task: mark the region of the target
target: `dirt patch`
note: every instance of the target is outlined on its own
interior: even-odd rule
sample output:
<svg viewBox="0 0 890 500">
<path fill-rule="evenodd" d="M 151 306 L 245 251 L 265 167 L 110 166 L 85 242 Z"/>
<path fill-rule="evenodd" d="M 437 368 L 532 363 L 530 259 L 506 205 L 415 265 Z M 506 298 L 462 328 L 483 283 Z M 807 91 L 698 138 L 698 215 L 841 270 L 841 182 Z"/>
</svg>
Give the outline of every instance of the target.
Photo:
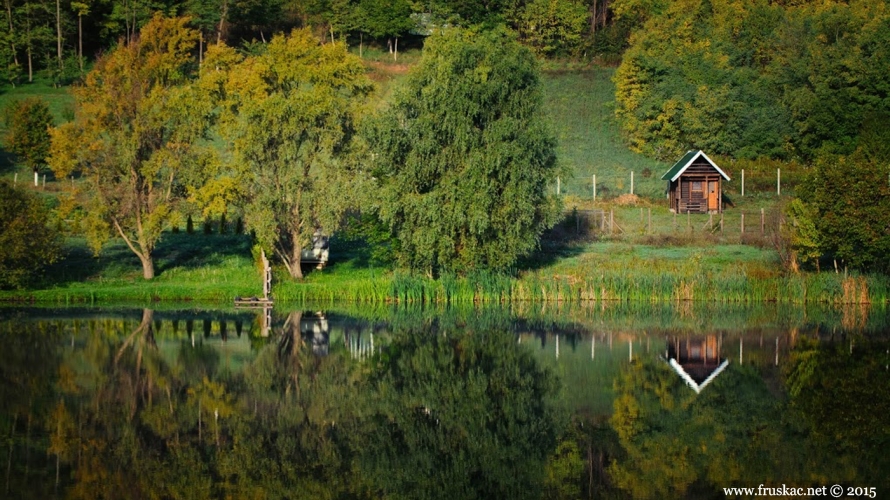
<svg viewBox="0 0 890 500">
<path fill-rule="evenodd" d="M 364 64 L 368 67 L 376 72 L 387 74 L 395 74 L 395 75 L 407 73 L 410 68 L 410 66 L 406 64 L 390 63 L 386 63 L 378 61 L 369 61 Z"/>
<path fill-rule="evenodd" d="M 632 194 L 623 194 L 612 200 L 614 205 L 621 206 L 636 206 L 642 202 L 639 196 Z"/>
</svg>

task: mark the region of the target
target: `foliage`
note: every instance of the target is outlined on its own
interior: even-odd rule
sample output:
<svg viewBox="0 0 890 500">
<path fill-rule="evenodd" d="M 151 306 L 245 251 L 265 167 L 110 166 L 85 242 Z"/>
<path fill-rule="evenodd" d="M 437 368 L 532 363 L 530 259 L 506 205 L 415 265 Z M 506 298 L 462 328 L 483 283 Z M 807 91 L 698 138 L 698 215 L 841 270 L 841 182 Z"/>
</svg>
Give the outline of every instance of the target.
<svg viewBox="0 0 890 500">
<path fill-rule="evenodd" d="M 763 482 L 772 477 L 780 477 L 791 485 L 803 480 L 812 472 L 796 466 L 801 463 L 804 452 L 801 445 L 794 446 L 794 434 L 782 434 L 780 404 L 769 392 L 761 377 L 752 368 L 732 365 L 698 395 L 685 385 L 664 361 L 646 359 L 624 369 L 616 384 L 618 394 L 611 422 L 627 455 L 612 463 L 609 469 L 617 486 L 630 493 L 633 498 L 682 498 L 695 491 L 716 492 L 723 486 Z M 801 456 L 791 456 L 787 450 L 794 450 Z"/>
<path fill-rule="evenodd" d="M 42 200 L 35 195 L 21 188 L 15 188 L 5 180 L 0 182 L 0 289 L 22 287 L 30 284 L 48 266 L 61 257 L 61 240 L 58 230 L 48 223 L 52 220 L 50 212 Z"/>
<path fill-rule="evenodd" d="M 887 230 L 890 225 L 890 156 L 882 151 L 885 146 L 886 133 L 874 137 L 875 141 L 866 141 L 850 155 L 845 156 L 823 153 L 816 161 L 815 169 L 802 196 L 812 214 L 812 219 L 818 232 L 821 249 L 826 254 L 841 260 L 844 264 L 856 269 L 884 272 L 890 271 L 886 257 L 890 251 L 890 234 Z"/>
<path fill-rule="evenodd" d="M 859 1 L 847 3 L 794 2 L 786 4 L 756 0 L 687 0 L 675 2 L 617 2 L 616 12 L 645 19 L 644 27 L 634 33 L 631 44 L 616 75 L 616 113 L 631 149 L 664 159 L 675 158 L 694 148 L 741 158 L 813 158 L 823 148 L 839 153 L 850 153 L 855 146 L 864 115 L 887 110 L 884 82 L 888 79 L 885 61 L 889 50 L 890 12 L 884 2 Z"/>
<path fill-rule="evenodd" d="M 75 120 L 53 130 L 50 165 L 59 178 L 79 173 L 86 181 L 71 187 L 79 190 L 87 214 L 86 221 L 92 244 L 96 253 L 112 232 L 123 239 L 141 261 L 144 279 L 152 279 L 155 273 L 152 253 L 168 220 L 177 216 L 176 203 L 184 197 L 183 177 L 186 165 L 206 161 L 209 151 L 198 144 L 207 131 L 210 105 L 198 89 L 188 84 L 193 62 L 191 51 L 199 33 L 186 27 L 187 19 L 172 19 L 156 16 L 130 45 L 122 45 L 102 58 L 87 76 L 83 85 L 75 88 Z"/>
<path fill-rule="evenodd" d="M 533 0 L 526 3 L 515 23 L 520 36 L 520 40 L 532 47 L 536 52 L 543 55 L 568 54 L 580 46 L 583 33 L 586 28 L 589 15 L 587 8 L 582 1 L 574 0 Z"/>
<path fill-rule="evenodd" d="M 814 442 L 842 456 L 853 454 L 861 458 L 861 464 L 855 471 L 863 481 L 885 482 L 888 459 L 884 451 L 890 435 L 890 420 L 886 417 L 890 411 L 890 392 L 885 384 L 875 383 L 887 372 L 887 343 L 857 336 L 853 342 L 856 346 L 848 348 L 845 342 L 821 343 L 805 337 L 793 350 L 785 372 L 791 398 L 789 409 L 811 435 Z"/>
<path fill-rule="evenodd" d="M 49 153 L 49 129 L 53 124 L 53 119 L 47 103 L 38 97 L 30 97 L 20 101 L 14 101 L 5 108 L 5 122 L 7 129 L 7 134 L 4 139 L 4 147 L 19 157 L 24 163 L 28 167 L 36 173 L 46 165 L 46 159 Z"/>
<path fill-rule="evenodd" d="M 485 327 L 470 321 L 452 323 L 444 318 L 437 325 L 425 326 L 409 321 L 395 333 L 386 354 L 381 357 L 368 376 L 362 392 L 369 405 L 368 411 L 355 433 L 360 469 L 379 497 L 408 498 L 421 491 L 429 498 L 539 498 L 543 467 L 549 451 L 555 446 L 556 417 L 552 403 L 557 381 L 552 374 L 538 365 L 531 353 L 516 344 L 514 336 L 499 328 Z"/>
<path fill-rule="evenodd" d="M 797 273 L 800 264 L 812 266 L 817 266 L 821 253 L 819 234 L 816 228 L 813 215 L 809 207 L 798 198 L 794 198 L 787 205 L 784 211 L 784 223 L 781 227 L 779 235 L 784 243 L 779 250 L 780 255 L 787 267 Z"/>
<path fill-rule="evenodd" d="M 230 50 L 208 55 L 207 66 L 228 70 L 221 85 L 222 99 L 221 134 L 232 145 L 234 159 L 244 185 L 246 227 L 254 232 L 260 243 L 280 257 L 292 276 L 301 278 L 301 249 L 307 247 L 316 231 L 329 235 L 335 231 L 346 208 L 358 202 L 366 176 L 354 166 L 355 128 L 363 110 L 364 99 L 372 89 L 359 58 L 349 55 L 342 43 L 321 44 L 308 30 L 297 30 L 286 36 L 275 36 L 263 54 L 240 59 Z M 202 78 L 213 84 L 218 75 L 208 70 Z"/>
<path fill-rule="evenodd" d="M 391 105 L 373 125 L 369 141 L 382 194 L 380 217 L 399 241 L 399 259 L 404 265 L 430 272 L 481 268 L 504 269 L 535 248 L 541 232 L 555 223 L 559 205 L 545 193 L 556 172 L 555 141 L 544 118 L 538 72 L 533 56 L 504 31 L 482 33 L 453 29 L 434 36 L 428 41 L 421 61 Z"/>
</svg>

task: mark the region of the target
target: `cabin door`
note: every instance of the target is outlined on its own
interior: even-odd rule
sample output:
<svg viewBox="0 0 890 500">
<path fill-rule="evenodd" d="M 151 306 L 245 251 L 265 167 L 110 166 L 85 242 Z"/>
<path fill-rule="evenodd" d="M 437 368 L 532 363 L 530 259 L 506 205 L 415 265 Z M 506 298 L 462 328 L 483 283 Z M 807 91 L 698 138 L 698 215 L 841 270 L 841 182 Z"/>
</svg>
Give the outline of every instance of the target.
<svg viewBox="0 0 890 500">
<path fill-rule="evenodd" d="M 708 210 L 718 210 L 718 181 L 708 181 Z"/>
</svg>

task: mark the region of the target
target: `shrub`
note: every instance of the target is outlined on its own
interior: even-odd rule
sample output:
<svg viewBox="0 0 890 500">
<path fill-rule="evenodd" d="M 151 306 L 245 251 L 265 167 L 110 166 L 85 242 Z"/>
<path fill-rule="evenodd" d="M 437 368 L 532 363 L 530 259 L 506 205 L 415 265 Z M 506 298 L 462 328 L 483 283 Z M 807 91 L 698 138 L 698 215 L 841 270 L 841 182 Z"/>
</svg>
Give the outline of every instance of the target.
<svg viewBox="0 0 890 500">
<path fill-rule="evenodd" d="M 15 188 L 6 181 L 0 181 L 0 288 L 19 288 L 27 285 L 40 276 L 45 268 L 59 259 L 61 252 L 60 234 L 55 226 L 46 224 L 50 214 L 48 209 L 37 196 L 21 188 Z"/>
</svg>

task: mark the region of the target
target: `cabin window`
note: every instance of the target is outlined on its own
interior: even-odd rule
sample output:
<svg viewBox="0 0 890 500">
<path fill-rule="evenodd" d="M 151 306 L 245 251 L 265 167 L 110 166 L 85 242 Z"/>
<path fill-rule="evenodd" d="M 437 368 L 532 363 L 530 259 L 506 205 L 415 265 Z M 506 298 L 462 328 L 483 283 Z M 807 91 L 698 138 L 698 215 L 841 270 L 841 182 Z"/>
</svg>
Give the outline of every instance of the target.
<svg viewBox="0 0 890 500">
<path fill-rule="evenodd" d="M 700 181 L 693 181 L 692 184 L 692 191 L 695 192 L 702 192 L 703 189 L 702 184 L 704 184 Z"/>
</svg>

